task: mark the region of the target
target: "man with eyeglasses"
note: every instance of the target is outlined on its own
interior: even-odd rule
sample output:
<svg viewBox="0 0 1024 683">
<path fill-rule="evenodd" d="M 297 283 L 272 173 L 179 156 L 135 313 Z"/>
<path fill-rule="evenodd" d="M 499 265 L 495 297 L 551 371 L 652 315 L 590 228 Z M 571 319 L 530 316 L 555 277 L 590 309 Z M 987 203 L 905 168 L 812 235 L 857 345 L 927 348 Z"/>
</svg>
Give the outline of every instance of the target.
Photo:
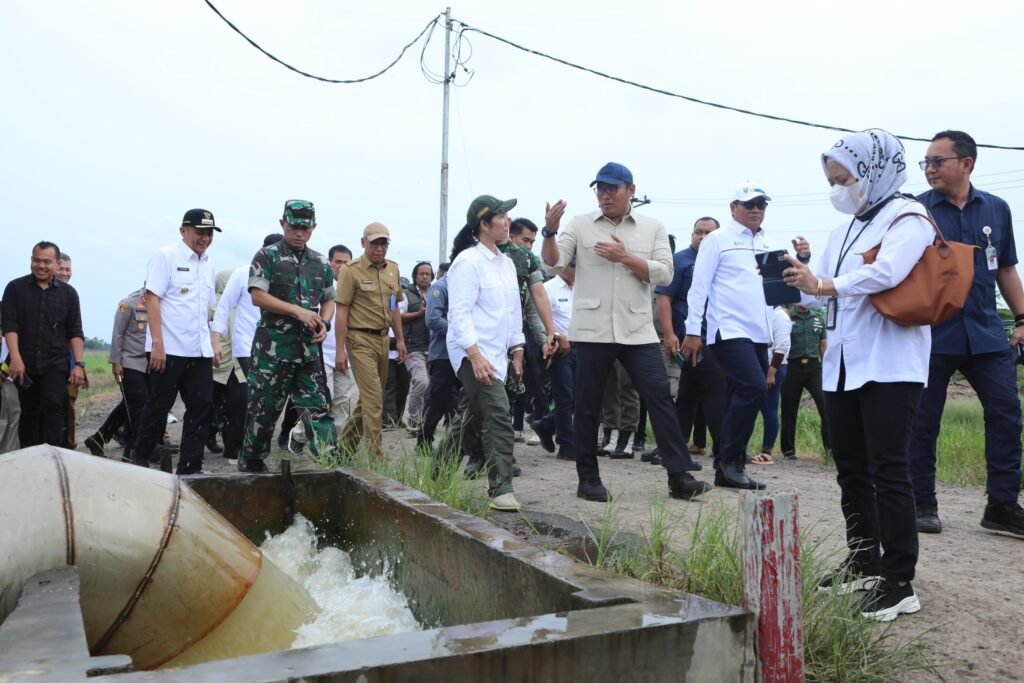
<svg viewBox="0 0 1024 683">
<path fill-rule="evenodd" d="M 336 449 L 336 436 L 320 346 L 331 329 L 335 290 L 332 271 L 326 258 L 306 245 L 316 227 L 315 207 L 311 201 L 294 199 L 286 202 L 280 223 L 284 238 L 258 250 L 249 268 L 248 289 L 253 305 L 261 310 L 259 322 L 256 326 L 247 376 L 247 413 L 239 469 L 248 472 L 266 472 L 265 459 L 269 453 L 275 424 L 289 396 L 306 426 L 307 443 L 315 455 Z"/>
<path fill-rule="evenodd" d="M 726 375 L 726 404 L 720 427 L 721 443 L 715 465 L 715 484 L 722 487 L 761 490 L 766 484 L 748 477 L 745 470 L 746 449 L 767 390 L 768 347 L 771 335 L 766 303 L 760 277 L 755 267 L 755 257 L 770 250 L 762 226 L 770 197 L 758 183 L 747 181 L 734 191 L 730 205 L 732 220 L 704 238 L 695 263 L 692 282 L 687 299 L 686 335 L 681 350 L 682 355 L 694 367 L 700 362 L 705 324 L 708 350 Z"/>
<path fill-rule="evenodd" d="M 963 310 L 947 321 L 932 327 L 931 350 L 928 383 L 923 391 L 911 433 L 909 463 L 917 510 L 917 531 L 924 533 L 941 533 L 942 525 L 938 513 L 935 483 L 936 447 L 949 380 L 955 371 L 960 371 L 976 392 L 984 413 L 988 501 L 980 524 L 985 528 L 1024 536 L 1024 509 L 1017 503 L 1021 486 L 1021 443 L 1022 419 L 1017 389 L 1014 348 L 1024 341 L 1024 292 L 1016 269 L 1017 259 L 1010 208 L 1003 199 L 974 187 L 970 177 L 976 165 L 977 145 L 969 134 L 949 129 L 935 135 L 920 166 L 931 189 L 918 197 L 929 209 L 946 239 L 976 245 L 973 283 Z M 1015 326 L 1008 343 L 1002 322 L 997 313 L 996 286 L 1014 315 Z"/>
<path fill-rule="evenodd" d="M 716 361 L 710 354 L 700 354 L 696 364 L 682 363 L 675 405 L 681 432 L 685 437 L 692 432 L 699 406 L 702 410 L 713 441 L 713 451 L 717 457 L 721 447 L 720 427 L 725 408 L 726 377 Z M 694 223 L 690 246 L 674 254 L 674 277 L 670 285 L 657 288 L 657 311 L 664 337 L 663 348 L 665 356 L 674 363 L 680 350 L 680 336 L 685 337 L 688 314 L 687 299 L 692 282 L 695 265 L 701 245 L 705 238 L 720 227 L 719 220 L 706 215 Z M 661 464 L 660 452 L 650 461 L 655 464 Z M 706 329 L 701 330 L 701 340 L 706 342 Z"/>
<path fill-rule="evenodd" d="M 541 258 L 556 274 L 575 259 L 577 265 L 569 338 L 573 342 L 580 371 L 576 379 L 573 436 L 579 482 L 577 497 L 605 503 L 611 497 L 601 481 L 596 453 L 599 410 L 607 376 L 616 359 L 625 367 L 646 405 L 668 474 L 669 495 L 687 500 L 710 489 L 708 484 L 695 480 L 688 470 L 694 465 L 687 453 L 671 401 L 669 385 L 653 321 L 651 285 L 668 285 L 672 278 L 672 254 L 667 231 L 661 222 L 632 212 L 632 202 L 636 189 L 631 171 L 620 163 L 611 162 L 602 167 L 590 185 L 595 188 L 599 210 L 576 217 L 559 233 L 560 220 L 565 208 L 564 200 L 547 207 Z"/>
<path fill-rule="evenodd" d="M 362 438 L 373 455 L 382 456 L 383 393 L 388 374 L 389 329 L 394 331 L 398 363 L 404 362 L 407 355 L 399 304 L 404 297 L 397 263 L 386 258 L 390 240 L 390 230 L 378 221 L 365 227 L 361 241 L 365 253 L 342 270 L 338 281 L 336 333 L 336 369 L 345 373 L 351 364 L 359 392 L 357 405 L 340 438 L 341 447 L 355 449 Z"/>
</svg>

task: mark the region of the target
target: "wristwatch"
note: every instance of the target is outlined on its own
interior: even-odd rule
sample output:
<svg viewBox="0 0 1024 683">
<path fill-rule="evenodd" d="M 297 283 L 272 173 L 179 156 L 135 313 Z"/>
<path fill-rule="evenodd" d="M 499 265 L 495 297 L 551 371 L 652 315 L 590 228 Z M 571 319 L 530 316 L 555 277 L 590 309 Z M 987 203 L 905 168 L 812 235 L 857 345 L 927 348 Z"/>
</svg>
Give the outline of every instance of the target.
<svg viewBox="0 0 1024 683">
<path fill-rule="evenodd" d="M 330 332 L 332 327 L 332 321 L 328 319 L 321 319 L 325 326 L 327 332 Z"/>
<path fill-rule="evenodd" d="M 555 237 L 557 235 L 557 231 L 552 231 L 548 230 L 547 226 L 544 226 L 541 231 L 542 238 L 546 239 Z"/>
<path fill-rule="evenodd" d="M 74 364 L 76 366 L 85 369 L 86 365 L 84 361 L 75 361 Z"/>
</svg>

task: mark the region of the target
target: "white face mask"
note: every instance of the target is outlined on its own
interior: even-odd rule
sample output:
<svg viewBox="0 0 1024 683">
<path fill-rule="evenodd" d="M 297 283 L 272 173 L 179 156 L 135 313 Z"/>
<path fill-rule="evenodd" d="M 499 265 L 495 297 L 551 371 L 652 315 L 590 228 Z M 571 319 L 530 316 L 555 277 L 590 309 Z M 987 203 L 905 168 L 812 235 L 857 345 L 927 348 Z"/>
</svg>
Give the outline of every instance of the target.
<svg viewBox="0 0 1024 683">
<path fill-rule="evenodd" d="M 866 204 L 867 199 L 866 194 L 863 194 L 859 182 L 853 184 L 848 186 L 839 185 L 835 185 L 831 188 L 830 195 L 830 200 L 835 209 L 845 214 L 854 215 Z"/>
</svg>

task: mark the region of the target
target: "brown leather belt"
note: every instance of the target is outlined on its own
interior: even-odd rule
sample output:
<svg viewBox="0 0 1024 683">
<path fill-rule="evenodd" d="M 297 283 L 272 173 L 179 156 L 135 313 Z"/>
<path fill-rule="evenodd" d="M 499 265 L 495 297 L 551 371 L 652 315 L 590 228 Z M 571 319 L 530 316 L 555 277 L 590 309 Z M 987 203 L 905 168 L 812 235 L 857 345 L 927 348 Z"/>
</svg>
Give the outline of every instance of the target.
<svg viewBox="0 0 1024 683">
<path fill-rule="evenodd" d="M 386 336 L 388 332 L 387 328 L 383 329 L 357 328 L 359 327 L 348 327 L 347 329 L 350 331 L 354 331 L 381 337 Z"/>
</svg>

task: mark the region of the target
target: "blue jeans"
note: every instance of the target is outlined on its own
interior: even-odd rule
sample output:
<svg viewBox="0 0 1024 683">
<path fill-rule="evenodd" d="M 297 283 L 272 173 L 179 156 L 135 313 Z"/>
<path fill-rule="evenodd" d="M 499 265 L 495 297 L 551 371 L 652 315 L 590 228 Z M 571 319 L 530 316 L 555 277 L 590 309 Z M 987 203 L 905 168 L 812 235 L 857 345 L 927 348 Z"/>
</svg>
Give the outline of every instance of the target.
<svg viewBox="0 0 1024 683">
<path fill-rule="evenodd" d="M 551 388 L 555 406 L 554 412 L 549 412 L 542 421 L 546 429 L 554 429 L 559 445 L 570 449 L 574 446 L 573 433 L 573 417 L 575 394 L 576 353 L 575 349 L 571 349 L 567 355 L 555 354 L 548 370 L 551 382 Z"/>
<path fill-rule="evenodd" d="M 782 385 L 787 375 L 787 365 L 783 364 L 777 370 L 774 386 L 768 388 L 761 409 L 761 413 L 763 420 L 763 426 L 762 451 L 771 451 L 774 447 L 779 431 L 779 404 Z"/>
</svg>

